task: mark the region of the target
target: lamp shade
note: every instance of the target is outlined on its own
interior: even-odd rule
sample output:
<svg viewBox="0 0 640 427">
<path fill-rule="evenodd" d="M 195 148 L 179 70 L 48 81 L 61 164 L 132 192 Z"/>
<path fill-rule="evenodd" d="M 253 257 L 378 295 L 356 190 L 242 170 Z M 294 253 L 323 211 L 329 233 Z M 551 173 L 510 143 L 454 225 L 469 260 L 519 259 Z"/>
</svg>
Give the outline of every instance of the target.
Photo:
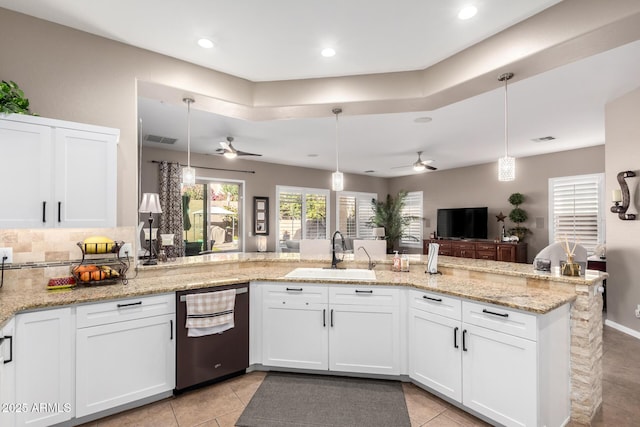
<svg viewBox="0 0 640 427">
<path fill-rule="evenodd" d="M 377 227 L 373 228 L 373 236 L 376 238 L 380 238 L 385 236 L 385 231 L 384 227 Z"/>
<path fill-rule="evenodd" d="M 162 211 L 159 200 L 159 195 L 156 193 L 144 193 L 142 199 L 139 209 L 139 213 L 162 213 Z"/>
</svg>

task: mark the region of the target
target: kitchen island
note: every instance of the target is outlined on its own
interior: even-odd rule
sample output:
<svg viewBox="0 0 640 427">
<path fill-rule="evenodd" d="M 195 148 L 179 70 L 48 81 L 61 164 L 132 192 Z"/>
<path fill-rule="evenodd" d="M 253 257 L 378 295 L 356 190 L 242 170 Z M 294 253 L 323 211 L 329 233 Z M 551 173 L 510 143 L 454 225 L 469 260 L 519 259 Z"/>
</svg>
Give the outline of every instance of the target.
<svg viewBox="0 0 640 427">
<path fill-rule="evenodd" d="M 588 271 L 586 277 L 566 277 L 553 273 L 541 274 L 534 272 L 531 265 L 445 257 L 441 257 L 439 264 L 440 275 L 429 275 L 424 272 L 426 257 L 412 256 L 410 273 L 390 272 L 391 258 L 376 266 L 376 281 L 340 282 L 343 283 L 407 287 L 487 303 L 538 314 L 548 313 L 566 304 L 571 304 L 571 418 L 574 422 L 588 424 L 601 404 L 602 398 L 602 320 L 601 313 L 602 299 L 597 290 L 607 273 Z M 180 259 L 174 262 L 137 268 L 137 276 L 132 270 L 128 285 L 119 284 L 77 288 L 67 292 L 47 292 L 43 284 L 42 290 L 21 291 L 19 286 L 10 286 L 0 293 L 0 324 L 4 323 L 18 312 L 91 302 L 246 282 L 306 282 L 300 279 L 286 279 L 286 274 L 298 267 L 327 266 L 327 262 L 300 259 L 298 254 L 216 254 Z M 367 268 L 364 264 L 354 262 L 346 258 L 343 267 Z M 307 280 L 315 284 L 323 281 Z"/>
</svg>

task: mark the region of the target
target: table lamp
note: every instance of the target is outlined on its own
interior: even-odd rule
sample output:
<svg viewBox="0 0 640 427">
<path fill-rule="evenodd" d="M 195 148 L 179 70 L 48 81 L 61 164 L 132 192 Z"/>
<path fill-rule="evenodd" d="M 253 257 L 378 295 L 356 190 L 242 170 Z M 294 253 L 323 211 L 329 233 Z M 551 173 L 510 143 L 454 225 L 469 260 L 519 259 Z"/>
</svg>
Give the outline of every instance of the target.
<svg viewBox="0 0 640 427">
<path fill-rule="evenodd" d="M 153 253 L 153 237 L 152 232 L 153 214 L 156 213 L 160 214 L 162 211 L 159 200 L 159 195 L 156 193 L 144 193 L 142 199 L 139 209 L 139 213 L 149 213 L 149 219 L 148 217 L 149 227 L 149 255 L 147 260 L 142 265 L 156 265 L 157 263 L 156 258 Z"/>
</svg>

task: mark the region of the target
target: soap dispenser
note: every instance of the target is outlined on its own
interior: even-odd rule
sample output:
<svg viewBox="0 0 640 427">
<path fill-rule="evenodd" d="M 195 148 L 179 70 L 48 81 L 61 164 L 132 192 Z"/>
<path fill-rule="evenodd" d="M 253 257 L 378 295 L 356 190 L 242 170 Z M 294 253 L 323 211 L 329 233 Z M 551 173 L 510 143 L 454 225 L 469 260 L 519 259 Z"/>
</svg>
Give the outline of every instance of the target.
<svg viewBox="0 0 640 427">
<path fill-rule="evenodd" d="M 401 260 L 397 250 L 396 252 L 395 250 L 395 256 L 394 254 L 393 260 L 392 271 L 396 271 L 396 272 L 401 270 Z"/>
<path fill-rule="evenodd" d="M 401 265 L 400 271 L 404 272 L 408 272 L 410 271 L 409 264 L 409 258 L 407 254 L 403 252 L 400 263 Z"/>
</svg>

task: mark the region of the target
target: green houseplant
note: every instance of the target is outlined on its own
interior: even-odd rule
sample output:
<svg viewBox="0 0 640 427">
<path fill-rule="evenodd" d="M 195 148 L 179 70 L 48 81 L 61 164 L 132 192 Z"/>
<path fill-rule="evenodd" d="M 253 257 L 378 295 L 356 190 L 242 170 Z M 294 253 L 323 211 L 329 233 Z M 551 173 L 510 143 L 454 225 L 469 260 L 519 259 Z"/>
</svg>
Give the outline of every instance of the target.
<svg viewBox="0 0 640 427">
<path fill-rule="evenodd" d="M 15 82 L 11 81 L 8 82 L 3 80 L 0 84 L 0 114 L 32 114 L 29 109 L 29 100 L 25 98 L 24 93 Z"/>
<path fill-rule="evenodd" d="M 518 237 L 519 241 L 523 241 L 524 239 L 531 231 L 527 228 L 522 226 L 521 224 L 527 221 L 528 217 L 527 213 L 519 207 L 525 200 L 524 196 L 520 193 L 514 193 L 510 195 L 508 200 L 510 204 L 515 207 L 511 211 L 508 216 L 510 220 L 516 224 L 516 226 L 508 230 L 510 234 Z"/>
<path fill-rule="evenodd" d="M 420 218 L 415 216 L 403 215 L 402 212 L 406 202 L 407 192 L 401 190 L 395 198 L 388 194 L 385 200 L 381 201 L 374 199 L 371 200 L 373 214 L 370 220 L 372 227 L 384 227 L 387 249 L 387 253 L 391 253 L 398 248 L 400 239 L 409 237 L 418 240 L 415 236 L 410 236 L 405 234 L 410 222 Z"/>
</svg>

